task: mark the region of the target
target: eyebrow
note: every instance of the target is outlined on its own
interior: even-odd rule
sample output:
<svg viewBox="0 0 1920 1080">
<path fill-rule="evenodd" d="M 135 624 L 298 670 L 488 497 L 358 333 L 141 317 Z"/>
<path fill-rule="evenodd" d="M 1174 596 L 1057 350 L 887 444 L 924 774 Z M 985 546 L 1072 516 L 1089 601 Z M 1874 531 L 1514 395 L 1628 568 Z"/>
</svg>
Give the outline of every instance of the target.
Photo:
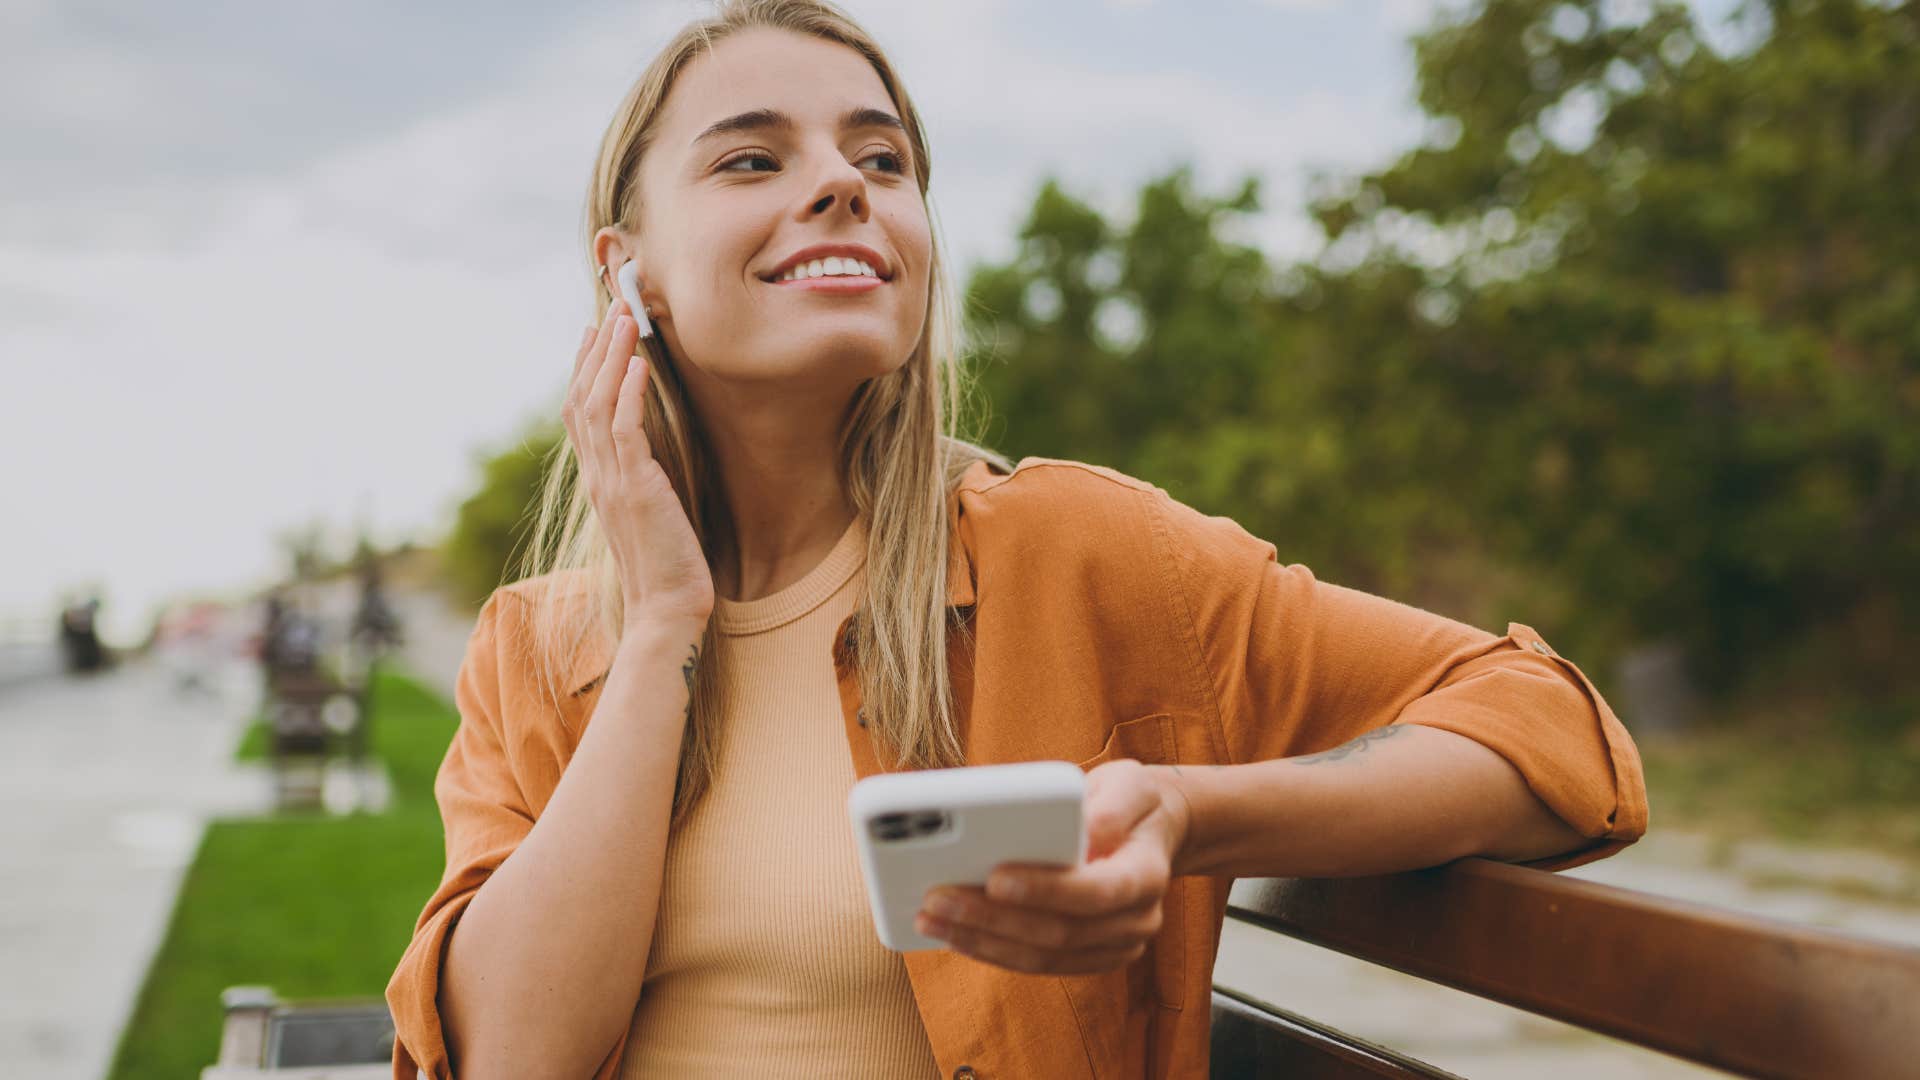
<svg viewBox="0 0 1920 1080">
<path fill-rule="evenodd" d="M 795 126 L 794 120 L 787 114 L 771 108 L 762 108 L 738 114 L 721 120 L 711 125 L 699 134 L 690 145 L 696 145 L 709 138 L 725 134 L 768 129 L 790 132 Z M 880 127 L 904 132 L 904 126 L 898 118 L 884 110 L 863 106 L 850 109 L 840 119 L 840 129 L 845 130 L 861 128 Z"/>
</svg>

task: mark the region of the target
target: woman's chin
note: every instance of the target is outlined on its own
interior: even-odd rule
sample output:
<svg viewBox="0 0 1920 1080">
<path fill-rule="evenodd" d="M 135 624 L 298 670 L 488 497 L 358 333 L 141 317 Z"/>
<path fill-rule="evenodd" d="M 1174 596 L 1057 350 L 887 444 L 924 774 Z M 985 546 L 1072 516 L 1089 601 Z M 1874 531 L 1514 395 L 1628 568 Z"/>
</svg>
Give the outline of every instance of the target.
<svg viewBox="0 0 1920 1080">
<path fill-rule="evenodd" d="M 865 330 L 855 325 L 831 329 L 823 327 L 814 332 L 786 337 L 778 353 L 779 359 L 774 365 L 781 370 L 794 373 L 839 374 L 854 373 L 863 378 L 892 371 L 903 363 L 912 345 L 901 346 L 897 335 Z"/>
</svg>

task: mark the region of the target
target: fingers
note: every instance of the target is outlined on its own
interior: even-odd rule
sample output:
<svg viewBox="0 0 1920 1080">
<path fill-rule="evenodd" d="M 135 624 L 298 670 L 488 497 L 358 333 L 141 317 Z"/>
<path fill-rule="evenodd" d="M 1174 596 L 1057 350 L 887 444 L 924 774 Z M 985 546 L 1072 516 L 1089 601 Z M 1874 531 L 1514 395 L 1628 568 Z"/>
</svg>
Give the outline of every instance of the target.
<svg viewBox="0 0 1920 1080">
<path fill-rule="evenodd" d="M 582 407 L 606 352 L 606 348 L 618 317 L 624 310 L 624 304 L 618 301 L 610 306 L 584 356 L 578 358 L 573 379 L 569 387 L 568 406 L 575 411 Z"/>
<path fill-rule="evenodd" d="M 597 435 L 604 435 L 615 405 L 620 382 L 626 374 L 628 358 L 632 355 L 637 333 L 632 319 L 624 313 L 615 318 L 605 352 L 585 399 L 585 415 L 590 421 L 589 427 Z"/>
<path fill-rule="evenodd" d="M 1164 893 L 1155 893 L 1138 904 L 1103 915 L 1087 916 L 994 902 L 973 886 L 946 886 L 930 891 L 923 919 L 938 930 L 943 922 L 950 942 L 952 932 L 964 928 L 1050 952 L 1094 951 L 1130 948 L 1160 931 Z"/>
<path fill-rule="evenodd" d="M 632 478 L 640 465 L 651 459 L 650 448 L 643 424 L 644 410 L 643 394 L 646 383 L 648 359 L 644 351 L 626 361 L 627 371 L 621 381 L 611 425 L 610 434 L 624 477 Z"/>
<path fill-rule="evenodd" d="M 576 457 L 586 468 L 591 468 L 590 450 L 584 418 L 586 400 L 605 355 L 616 320 L 624 307 L 618 302 L 612 305 L 582 354 L 576 357 L 575 369 L 563 405 L 563 420 L 573 442 Z"/>
<path fill-rule="evenodd" d="M 1166 855 L 1149 830 L 1137 831 L 1109 856 L 1068 869 L 1010 864 L 994 868 L 985 893 L 996 901 L 1084 916 L 1101 915 L 1133 908 L 1149 898 L 1164 894 L 1170 874 Z"/>
<path fill-rule="evenodd" d="M 1143 820 L 1162 805 L 1159 787 L 1145 781 L 1145 768 L 1131 758 L 1106 763 L 1089 773 L 1083 805 L 1088 839 L 1087 859 L 1094 860 L 1102 858 L 1125 842 Z"/>
<path fill-rule="evenodd" d="M 1135 939 L 1131 944 L 1060 950 L 1005 937 L 980 927 L 956 923 L 949 925 L 946 939 L 958 952 L 1014 970 L 1029 973 L 1068 974 L 1090 974 L 1115 969 L 1140 958 L 1145 952 L 1149 942 Z"/>
<path fill-rule="evenodd" d="M 612 418 L 620 383 L 625 375 L 636 337 L 633 320 L 624 313 L 615 318 L 614 325 L 580 415 L 597 472 L 604 482 L 618 481 L 622 472 L 617 450 L 611 435 Z"/>
</svg>

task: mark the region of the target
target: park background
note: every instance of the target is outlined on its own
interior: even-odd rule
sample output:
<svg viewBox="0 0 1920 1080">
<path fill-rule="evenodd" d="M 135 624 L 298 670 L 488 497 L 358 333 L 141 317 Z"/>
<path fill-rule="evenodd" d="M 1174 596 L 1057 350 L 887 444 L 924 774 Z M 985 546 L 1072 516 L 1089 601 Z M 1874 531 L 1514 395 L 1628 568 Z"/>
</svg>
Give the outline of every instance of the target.
<svg viewBox="0 0 1920 1080">
<path fill-rule="evenodd" d="M 1763 890 L 1815 889 L 1873 912 L 1920 909 L 1920 628 L 1920 245 L 1920 9 L 1881 2 L 1090 3 L 846 5 L 878 34 L 928 115 L 942 238 L 962 266 L 972 388 L 967 433 L 1007 453 L 1091 460 L 1152 481 L 1191 506 L 1232 517 L 1320 576 L 1486 627 L 1526 621 L 1590 674 L 1633 732 L 1647 763 L 1654 833 L 1702 838 L 1687 857 Z M 250 682 L 228 669 L 215 706 L 150 677 L 183 605 L 226 604 L 243 622 L 264 589 L 296 578 L 318 598 L 370 553 L 388 560 L 422 645 L 374 678 L 375 748 L 392 793 L 380 812 L 288 820 L 188 802 L 184 817 L 153 817 L 182 774 L 134 785 L 150 815 L 106 838 L 75 825 L 74 842 L 127 861 L 115 843 L 169 848 L 145 886 L 166 899 L 86 1023 L 40 1005 L 24 964 L 8 966 L 0 1061 L 52 1061 L 78 1075 L 183 1076 L 214 1059 L 222 986 L 257 981 L 292 995 L 378 995 L 440 868 L 431 776 L 457 719 L 446 700 L 460 632 L 518 554 L 539 463 L 555 442 L 568 350 L 592 295 L 576 237 L 586 166 L 611 103 L 694 4 L 392 14 L 367 5 L 319 15 L 269 7 L 169 19 L 27 4 L 5 16 L 33 50 L 3 78 L 33 107 L 7 121 L 0 296 L 8 391 L 0 405 L 23 520 L 9 530 L 0 706 L 14 761 L 52 779 L 11 798 L 106 798 L 32 755 L 111 712 L 119 739 L 90 739 L 90 755 L 126 759 L 167 713 L 213 748 L 193 769 L 260 757 Z M 122 663 L 80 691 L 33 676 L 36 636 L 59 599 L 104 591 L 103 629 Z M 51 887 L 25 854 L 9 866 L 8 955 L 44 930 L 24 895 Z M 1444 1045 L 1430 1059 L 1484 1077 L 1520 1059 L 1482 1047 L 1449 1063 Z"/>
</svg>

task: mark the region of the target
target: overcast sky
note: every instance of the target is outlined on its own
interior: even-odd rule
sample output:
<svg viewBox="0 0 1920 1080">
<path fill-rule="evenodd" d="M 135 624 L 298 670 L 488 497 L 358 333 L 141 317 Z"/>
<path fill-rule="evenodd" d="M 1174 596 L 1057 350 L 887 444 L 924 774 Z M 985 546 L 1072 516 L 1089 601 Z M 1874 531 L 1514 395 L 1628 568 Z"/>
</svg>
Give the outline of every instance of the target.
<svg viewBox="0 0 1920 1080">
<path fill-rule="evenodd" d="M 592 315 L 578 227 L 590 160 L 613 107 L 663 41 L 704 3 L 571 3 L 123 3 L 11 0 L 0 7 L 0 449 L 5 451 L 5 523 L 0 529 L 0 619 L 43 621 L 64 591 L 97 582 L 114 638 L 138 638 L 164 597 L 247 588 L 284 570 L 275 535 L 319 517 L 346 529 L 367 519 L 378 542 L 436 538 L 477 476 L 476 456 L 498 449 L 533 417 L 556 413 L 580 325 Z M 1418 137 L 1405 36 L 1428 18 L 1433 0 L 938 0 L 846 0 L 889 52 L 924 114 L 935 156 L 934 207 L 959 268 L 1009 254 L 1015 227 L 1043 175 L 1120 216 L 1142 180 L 1189 161 L 1203 190 L 1219 191 L 1250 171 L 1264 176 L 1268 210 L 1252 238 L 1279 257 L 1308 253 L 1314 241 L 1299 208 L 1308 167 L 1373 167 Z"/>
</svg>

